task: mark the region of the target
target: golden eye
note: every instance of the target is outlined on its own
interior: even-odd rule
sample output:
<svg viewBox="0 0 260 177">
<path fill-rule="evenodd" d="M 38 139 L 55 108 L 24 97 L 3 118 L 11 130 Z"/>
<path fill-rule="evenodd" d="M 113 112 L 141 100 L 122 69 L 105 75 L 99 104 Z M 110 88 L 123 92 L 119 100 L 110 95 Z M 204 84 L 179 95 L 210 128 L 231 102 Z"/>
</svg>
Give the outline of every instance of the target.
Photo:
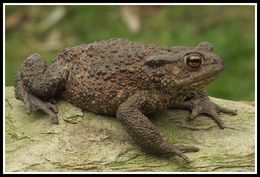
<svg viewBox="0 0 260 177">
<path fill-rule="evenodd" d="M 202 64 L 203 61 L 203 57 L 199 54 L 190 54 L 184 58 L 186 64 L 190 67 L 196 69 L 194 68 L 199 68 Z"/>
</svg>

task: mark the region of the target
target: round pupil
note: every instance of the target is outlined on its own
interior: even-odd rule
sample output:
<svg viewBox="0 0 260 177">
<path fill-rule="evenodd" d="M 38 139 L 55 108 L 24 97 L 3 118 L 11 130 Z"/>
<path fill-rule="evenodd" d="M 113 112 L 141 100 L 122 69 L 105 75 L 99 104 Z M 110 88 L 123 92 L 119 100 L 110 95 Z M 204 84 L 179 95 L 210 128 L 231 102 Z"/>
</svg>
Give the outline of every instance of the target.
<svg viewBox="0 0 260 177">
<path fill-rule="evenodd" d="M 195 68 L 200 67 L 202 63 L 202 60 L 200 56 L 190 56 L 188 57 L 187 58 L 187 63 L 190 67 Z"/>
</svg>

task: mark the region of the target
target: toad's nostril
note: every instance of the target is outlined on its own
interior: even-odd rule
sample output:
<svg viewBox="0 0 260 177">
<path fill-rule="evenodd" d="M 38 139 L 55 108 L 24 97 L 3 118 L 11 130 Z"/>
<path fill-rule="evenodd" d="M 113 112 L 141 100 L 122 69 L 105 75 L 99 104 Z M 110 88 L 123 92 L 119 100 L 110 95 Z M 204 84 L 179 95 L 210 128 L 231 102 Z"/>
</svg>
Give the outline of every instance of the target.
<svg viewBox="0 0 260 177">
<path fill-rule="evenodd" d="M 214 63 L 217 64 L 223 64 L 223 60 L 217 57 L 218 58 L 213 58 Z"/>
</svg>

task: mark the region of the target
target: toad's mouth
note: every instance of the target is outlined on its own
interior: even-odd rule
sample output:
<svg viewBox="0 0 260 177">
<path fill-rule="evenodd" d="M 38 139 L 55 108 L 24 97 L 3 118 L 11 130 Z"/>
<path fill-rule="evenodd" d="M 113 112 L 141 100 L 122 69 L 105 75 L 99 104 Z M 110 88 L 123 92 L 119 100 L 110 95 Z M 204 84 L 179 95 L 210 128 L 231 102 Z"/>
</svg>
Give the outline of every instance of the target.
<svg viewBox="0 0 260 177">
<path fill-rule="evenodd" d="M 177 84 L 179 87 L 192 86 L 204 86 L 206 85 L 217 78 L 224 70 L 224 66 L 220 67 L 213 67 L 213 66 L 210 68 L 208 69 L 212 72 L 202 72 L 195 74 L 195 73 L 191 76 L 183 79 L 178 82 Z"/>
</svg>

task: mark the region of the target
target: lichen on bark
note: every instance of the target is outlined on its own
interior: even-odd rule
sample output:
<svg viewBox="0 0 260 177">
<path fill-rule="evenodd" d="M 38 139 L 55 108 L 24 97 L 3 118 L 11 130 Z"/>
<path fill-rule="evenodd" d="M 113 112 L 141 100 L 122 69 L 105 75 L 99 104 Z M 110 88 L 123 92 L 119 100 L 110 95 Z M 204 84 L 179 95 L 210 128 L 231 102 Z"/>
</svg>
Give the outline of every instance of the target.
<svg viewBox="0 0 260 177">
<path fill-rule="evenodd" d="M 60 99 L 57 103 L 59 110 L 58 116 L 61 124 L 53 125 L 47 115 L 38 111 L 28 116 L 22 102 L 14 98 L 14 87 L 5 87 L 5 172 L 12 172 L 96 172 L 135 172 L 133 171 L 151 172 L 255 172 L 255 108 L 253 104 L 249 102 L 238 102 L 212 98 L 210 99 L 223 106 L 238 110 L 238 116 L 221 115 L 227 127 L 224 129 L 220 129 L 213 120 L 205 116 L 199 116 L 195 121 L 188 121 L 189 112 L 184 110 L 166 110 L 162 113 L 153 115 L 151 119 L 158 129 L 168 141 L 178 144 L 193 145 L 200 148 L 199 152 L 187 154 L 192 161 L 189 165 L 178 157 L 173 156 L 169 157 L 163 157 L 146 154 L 136 145 L 118 120 L 114 117 L 95 114 L 87 111 L 84 111 Z"/>
</svg>

